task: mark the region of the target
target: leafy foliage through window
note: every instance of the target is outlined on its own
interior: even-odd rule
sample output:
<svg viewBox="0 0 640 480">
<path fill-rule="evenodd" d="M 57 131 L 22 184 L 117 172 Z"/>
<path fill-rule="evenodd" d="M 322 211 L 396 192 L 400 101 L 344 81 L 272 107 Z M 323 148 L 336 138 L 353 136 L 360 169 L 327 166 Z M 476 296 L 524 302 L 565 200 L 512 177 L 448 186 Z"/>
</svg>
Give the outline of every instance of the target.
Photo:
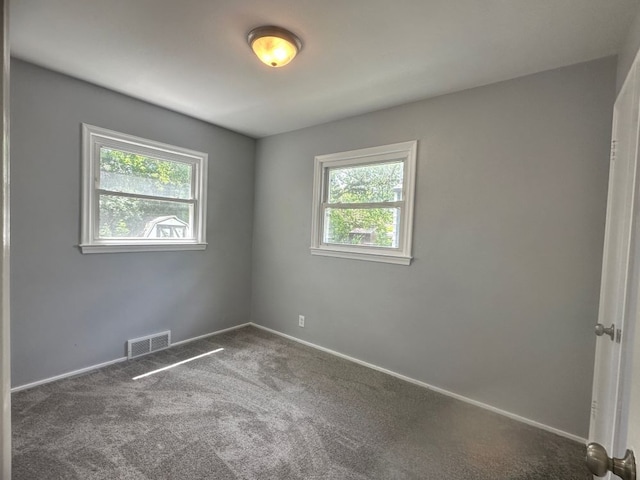
<svg viewBox="0 0 640 480">
<path fill-rule="evenodd" d="M 398 248 L 398 209 L 394 207 L 388 208 L 378 208 L 374 206 L 363 208 L 365 204 L 379 203 L 379 207 L 385 207 L 402 198 L 403 168 L 405 163 L 399 162 L 376 164 L 353 167 L 329 168 L 328 205 L 325 211 L 327 228 L 325 239 L 326 243 L 365 245 Z"/>
<path fill-rule="evenodd" d="M 311 249 L 313 254 L 326 255 L 408 264 L 411 257 L 411 238 L 416 147 L 416 141 L 316 157 L 314 184 L 314 217 Z"/>
<path fill-rule="evenodd" d="M 99 217 L 99 238 L 123 237 L 121 238 L 148 236 L 147 224 L 160 217 L 175 217 L 191 225 L 192 208 L 189 204 L 145 199 L 118 195 L 118 193 L 137 194 L 166 198 L 182 199 L 186 200 L 191 198 L 192 165 L 170 161 L 163 161 L 132 153 L 103 147 L 100 151 L 100 192 Z"/>
<path fill-rule="evenodd" d="M 84 130 L 84 176 L 85 180 L 83 200 L 83 251 L 129 251 L 122 246 L 136 246 L 135 250 L 145 249 L 160 250 L 189 247 L 204 248 L 204 221 L 206 169 L 206 154 L 154 142 L 85 125 Z"/>
</svg>

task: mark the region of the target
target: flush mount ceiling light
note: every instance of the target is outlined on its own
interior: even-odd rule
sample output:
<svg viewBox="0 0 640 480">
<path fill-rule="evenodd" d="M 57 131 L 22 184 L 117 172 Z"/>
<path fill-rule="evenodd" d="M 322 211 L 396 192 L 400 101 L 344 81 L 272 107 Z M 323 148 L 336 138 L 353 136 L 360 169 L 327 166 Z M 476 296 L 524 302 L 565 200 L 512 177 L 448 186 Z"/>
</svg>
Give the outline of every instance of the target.
<svg viewBox="0 0 640 480">
<path fill-rule="evenodd" d="M 247 39 L 249 44 L 256 55 L 262 62 L 271 67 L 281 67 L 288 64 L 302 48 L 302 42 L 296 35 L 282 28 L 274 26 L 264 26 L 253 29 L 249 34 Z"/>
</svg>

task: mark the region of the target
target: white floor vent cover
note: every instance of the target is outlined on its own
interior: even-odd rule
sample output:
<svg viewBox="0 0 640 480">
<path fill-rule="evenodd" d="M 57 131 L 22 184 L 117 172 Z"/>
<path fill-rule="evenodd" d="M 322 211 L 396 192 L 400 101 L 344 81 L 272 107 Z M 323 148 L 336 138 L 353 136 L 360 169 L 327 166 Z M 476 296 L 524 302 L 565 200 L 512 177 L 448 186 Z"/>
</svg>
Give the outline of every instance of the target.
<svg viewBox="0 0 640 480">
<path fill-rule="evenodd" d="M 129 340 L 127 341 L 128 353 L 128 358 L 130 359 L 168 348 L 171 343 L 171 332 L 168 331 L 163 332 L 147 336 Z"/>
</svg>

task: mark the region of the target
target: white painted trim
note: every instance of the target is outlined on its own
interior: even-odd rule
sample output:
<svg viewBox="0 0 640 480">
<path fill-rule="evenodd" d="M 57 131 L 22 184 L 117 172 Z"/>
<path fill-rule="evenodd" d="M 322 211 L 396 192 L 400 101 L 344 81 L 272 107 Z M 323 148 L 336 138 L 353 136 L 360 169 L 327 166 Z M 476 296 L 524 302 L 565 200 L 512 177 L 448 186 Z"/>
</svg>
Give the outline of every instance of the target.
<svg viewBox="0 0 640 480">
<path fill-rule="evenodd" d="M 126 361 L 128 357 L 123 357 L 105 362 L 73 371 L 51 377 L 16 387 L 11 389 L 11 393 L 17 392 L 52 382 L 70 377 L 79 375 L 115 364 Z"/>
<path fill-rule="evenodd" d="M 252 324 L 248 322 L 243 324 L 242 324 L 202 335 L 173 343 L 172 343 L 171 347 L 195 341 L 222 334 L 232 331 L 247 327 Z"/>
<path fill-rule="evenodd" d="M 0 5 L 0 29 L 2 69 L 0 84 L 0 98 L 1 114 L 0 130 L 2 138 L 0 165 L 0 171 L 1 185 L 0 189 L 2 217 L 1 223 L 2 237 L 0 260 L 1 283 L 0 288 L 1 303 L 0 308 L 0 403 L 1 407 L 0 418 L 0 479 L 11 480 L 11 457 L 12 453 L 11 438 L 11 398 L 10 391 L 11 381 L 10 330 L 10 171 L 10 151 L 9 147 L 10 139 L 10 92 L 9 87 L 10 77 L 9 34 L 9 0 L 1 0 Z"/>
<path fill-rule="evenodd" d="M 335 351 L 269 328 L 255 323 L 251 322 L 252 326 L 327 353 L 392 376 L 416 385 L 456 399 L 464 402 L 493 412 L 512 419 L 541 429 L 583 444 L 588 441 L 584 438 L 521 416 L 449 391 L 375 365 Z"/>
<path fill-rule="evenodd" d="M 208 162 L 208 154 L 126 134 L 82 123 L 82 195 L 81 234 L 80 249 L 83 254 L 152 251 L 195 250 L 206 250 L 206 229 Z M 148 239 L 110 239 L 106 240 L 98 238 L 97 227 L 100 190 L 97 185 L 99 180 L 98 164 L 100 156 L 100 150 L 103 146 L 161 159 L 188 164 L 193 167 L 192 196 L 190 202 L 193 206 L 193 222 L 192 229 L 194 238 L 190 239 L 158 242 Z M 158 197 L 159 200 L 171 201 L 171 198 Z"/>
<path fill-rule="evenodd" d="M 311 244 L 310 250 L 312 255 L 330 256 L 342 258 L 406 265 L 410 265 L 412 258 L 412 246 L 417 155 L 417 140 L 349 151 L 315 156 L 314 161 L 314 175 L 312 192 L 312 221 Z M 324 209 L 327 186 L 327 169 L 332 167 L 353 166 L 365 164 L 385 162 L 391 160 L 404 161 L 403 196 L 402 202 L 386 202 L 380 206 L 391 204 L 401 204 L 400 211 L 400 219 L 399 244 L 398 248 L 390 249 L 351 245 L 337 245 L 324 243 L 323 237 L 324 223 Z"/>
<path fill-rule="evenodd" d="M 17 392 L 56 381 L 86 373 L 118 363 L 123 362 L 128 360 L 127 356 L 116 359 L 70 372 L 51 377 L 16 387 L 11 389 L 11 393 Z M 240 325 L 220 330 L 214 332 L 191 338 L 177 342 L 171 344 L 169 348 L 213 336 L 221 334 L 249 326 L 251 323 L 245 323 Z"/>
<path fill-rule="evenodd" d="M 183 243 L 179 244 L 173 243 L 160 244 L 162 243 L 118 244 L 102 244 L 96 243 L 94 244 L 81 244 L 79 247 L 83 254 L 114 253 L 128 253 L 137 252 L 160 251 L 185 251 L 206 250 L 207 243 Z"/>
<path fill-rule="evenodd" d="M 318 247 L 311 247 L 310 251 L 312 255 L 337 257 L 358 260 L 363 260 L 377 262 L 405 265 L 410 265 L 412 258 L 411 256 L 396 255 L 381 253 L 375 253 L 346 250 L 344 250 L 337 248 L 331 248 L 323 246 Z"/>
<path fill-rule="evenodd" d="M 398 157 L 395 154 L 399 153 L 404 154 L 415 145 L 418 141 L 407 141 L 398 143 L 371 147 L 341 152 L 320 155 L 316 157 L 323 161 L 336 162 L 342 162 L 335 164 L 339 165 L 352 164 L 356 158 L 359 163 L 367 163 L 371 161 L 371 157 L 385 156 L 387 161 Z"/>
</svg>

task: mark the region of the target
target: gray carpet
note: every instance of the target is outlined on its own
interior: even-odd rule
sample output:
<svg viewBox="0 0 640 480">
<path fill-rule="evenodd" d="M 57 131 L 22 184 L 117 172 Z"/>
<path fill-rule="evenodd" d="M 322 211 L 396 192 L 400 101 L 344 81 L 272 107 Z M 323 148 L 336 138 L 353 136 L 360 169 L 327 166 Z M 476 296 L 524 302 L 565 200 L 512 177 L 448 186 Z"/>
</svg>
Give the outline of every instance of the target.
<svg viewBox="0 0 640 480">
<path fill-rule="evenodd" d="M 585 480 L 582 445 L 273 335 L 250 327 L 112 366 L 84 375 L 13 394 L 13 418 L 14 480 L 101 479 L 217 479 L 343 479 L 524 480 Z M 223 346 L 223 351 L 133 382 L 132 377 Z"/>
</svg>

